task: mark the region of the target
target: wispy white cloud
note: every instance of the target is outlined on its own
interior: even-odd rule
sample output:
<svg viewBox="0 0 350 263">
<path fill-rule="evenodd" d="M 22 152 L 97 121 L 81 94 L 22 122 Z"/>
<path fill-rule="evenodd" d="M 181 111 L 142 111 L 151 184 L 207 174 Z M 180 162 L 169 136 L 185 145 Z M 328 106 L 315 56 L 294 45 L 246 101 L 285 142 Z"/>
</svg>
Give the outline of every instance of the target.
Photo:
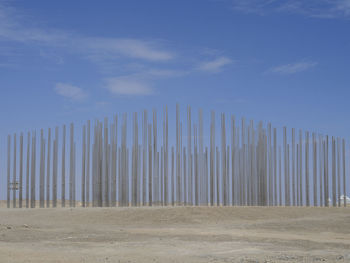
<svg viewBox="0 0 350 263">
<path fill-rule="evenodd" d="M 105 83 L 104 87 L 113 94 L 134 96 L 149 95 L 154 94 L 156 86 L 159 80 L 185 76 L 200 71 L 213 73 L 221 71 L 226 66 L 234 61 L 221 55 L 219 51 L 201 54 L 204 61 L 197 65 L 193 63 L 200 52 L 196 49 L 197 55 L 187 58 L 178 50 L 167 48 L 166 42 L 156 39 L 145 39 L 113 37 L 86 36 L 70 31 L 65 31 L 49 28 L 34 19 L 7 5 L 2 4 L 0 0 L 0 43 L 14 43 L 18 46 L 36 49 L 38 56 L 57 64 L 62 64 L 69 60 L 72 55 L 91 61 L 104 75 Z M 58 83 L 55 88 L 56 93 L 72 100 L 78 101 L 85 99 L 87 95 L 81 88 L 68 84 Z M 205 60 L 206 57 L 218 57 L 213 60 Z M 175 63 L 182 70 L 174 69 Z M 180 56 L 184 59 L 180 62 L 176 58 Z"/>
<path fill-rule="evenodd" d="M 174 53 L 164 49 L 158 41 L 154 40 L 135 39 L 112 37 L 96 37 L 84 36 L 71 32 L 50 29 L 46 29 L 42 27 L 39 28 L 31 23 L 25 16 L 19 14 L 12 8 L 0 3 L 0 41 L 3 40 L 32 44 L 34 43 L 40 46 L 59 48 L 65 48 L 68 52 L 80 53 L 89 58 L 95 60 L 116 59 L 120 57 L 124 57 L 149 61 L 164 61 L 171 60 L 175 55 Z"/>
<path fill-rule="evenodd" d="M 269 73 L 283 74 L 288 75 L 297 73 L 309 70 L 317 65 L 317 62 L 303 61 L 300 62 L 282 65 L 275 67 L 272 68 L 267 71 Z"/>
<path fill-rule="evenodd" d="M 82 89 L 76 86 L 66 83 L 57 83 L 54 88 L 54 90 L 57 94 L 73 101 L 84 101 L 88 96 L 88 94 Z"/>
<path fill-rule="evenodd" d="M 131 96 L 150 95 L 154 93 L 154 90 L 151 85 L 147 82 L 143 80 L 137 79 L 128 76 L 124 76 L 122 77 L 110 78 L 105 82 L 107 82 L 106 89 L 110 91 L 112 94 L 117 95 L 127 95 Z"/>
<path fill-rule="evenodd" d="M 255 13 L 261 15 L 266 15 L 272 13 L 282 13 L 280 12 L 299 14 L 311 17 L 328 18 L 333 18 L 350 17 L 350 0 L 283 0 L 231 0 L 232 8 L 237 11 L 248 13 Z"/>
<path fill-rule="evenodd" d="M 227 65 L 232 63 L 232 60 L 226 57 L 221 57 L 214 59 L 214 60 L 202 62 L 198 65 L 197 69 L 203 71 L 215 73 L 221 71 L 223 67 Z"/>
<path fill-rule="evenodd" d="M 172 59 L 174 56 L 173 52 L 162 50 L 158 43 L 154 41 L 141 40 L 137 39 L 117 38 L 81 38 L 77 40 L 83 48 L 85 48 L 87 52 L 91 53 L 90 56 L 117 56 L 124 56 L 137 59 L 141 59 L 151 61 L 166 61 Z"/>
<path fill-rule="evenodd" d="M 163 79 L 167 79 L 185 75 L 189 72 L 179 70 L 175 70 L 152 68 L 144 69 L 136 73 L 120 76 L 109 78 L 105 80 L 106 83 L 105 88 L 110 92 L 115 95 L 141 96 L 150 95 L 155 94 L 154 83 L 158 80 Z"/>
</svg>

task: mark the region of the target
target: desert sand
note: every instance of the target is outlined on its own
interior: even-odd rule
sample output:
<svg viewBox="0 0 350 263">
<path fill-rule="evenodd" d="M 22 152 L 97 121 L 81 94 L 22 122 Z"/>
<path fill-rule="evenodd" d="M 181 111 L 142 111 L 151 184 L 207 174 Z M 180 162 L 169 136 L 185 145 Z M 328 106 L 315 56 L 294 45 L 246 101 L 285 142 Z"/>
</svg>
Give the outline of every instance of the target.
<svg viewBox="0 0 350 263">
<path fill-rule="evenodd" d="M 79 208 L 33 209 L 12 209 L 0 208 L 0 262 L 145 262 L 350 262 L 350 208 L 311 208 L 301 207 L 297 208 L 279 207 L 165 207 L 121 208 Z"/>
</svg>

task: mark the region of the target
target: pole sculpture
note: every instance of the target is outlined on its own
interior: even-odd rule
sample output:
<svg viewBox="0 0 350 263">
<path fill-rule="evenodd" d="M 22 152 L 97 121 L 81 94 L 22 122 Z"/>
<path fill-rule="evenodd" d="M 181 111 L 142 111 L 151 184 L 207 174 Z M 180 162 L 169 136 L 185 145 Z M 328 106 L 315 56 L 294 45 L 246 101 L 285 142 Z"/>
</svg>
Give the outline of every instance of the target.
<svg viewBox="0 0 350 263">
<path fill-rule="evenodd" d="M 281 143 L 278 139 L 278 130 L 269 123 L 265 127 L 261 121 L 255 126 L 253 121 L 246 122 L 243 117 L 240 125 L 236 124 L 234 115 L 228 118 L 229 124 L 226 128 L 226 116 L 223 112 L 217 124 L 215 111 L 211 111 L 209 126 L 207 131 L 202 110 L 198 112 L 198 120 L 193 121 L 191 107 L 187 107 L 187 122 L 181 122 L 180 106 L 176 104 L 176 118 L 173 125 L 169 124 L 167 106 L 162 113 L 162 129 L 158 130 L 157 110 L 152 110 L 152 118 L 143 110 L 140 122 L 136 111 L 132 116 L 131 135 L 129 139 L 127 129 L 128 121 L 127 114 L 123 114 L 120 128 L 118 128 L 118 115 L 110 123 L 106 117 L 103 122 L 96 120 L 91 130 L 90 121 L 83 123 L 80 138 L 75 142 L 74 123 L 70 124 L 67 145 L 69 152 L 69 207 L 75 207 L 77 190 L 82 207 L 95 206 L 177 206 L 181 205 L 210 206 L 327 206 L 346 206 L 347 179 L 346 140 L 331 136 L 331 151 L 329 151 L 329 137 L 312 133 L 310 142 L 310 133 L 299 130 L 299 139 L 296 138 L 296 129 L 291 129 L 290 139 L 287 135 L 287 127 L 282 128 Z M 62 148 L 59 143 L 59 128 L 45 130 L 40 130 L 40 140 L 37 145 L 35 130 L 24 138 L 23 133 L 7 136 L 7 207 L 22 207 L 25 195 L 25 207 L 36 207 L 36 196 L 41 207 L 57 207 L 59 187 L 62 207 L 66 207 L 66 125 L 62 129 Z M 182 137 L 183 127 L 186 131 L 186 137 Z M 169 136 L 173 137 L 174 144 L 170 143 Z M 24 150 L 25 142 L 27 146 L 26 157 Z M 219 135 L 215 131 L 220 124 Z M 187 136 L 187 143 L 183 146 L 183 141 Z M 77 160 L 82 163 L 76 168 Z M 121 132 L 120 140 L 117 136 Z M 40 147 L 37 153 L 36 146 Z"/>
</svg>

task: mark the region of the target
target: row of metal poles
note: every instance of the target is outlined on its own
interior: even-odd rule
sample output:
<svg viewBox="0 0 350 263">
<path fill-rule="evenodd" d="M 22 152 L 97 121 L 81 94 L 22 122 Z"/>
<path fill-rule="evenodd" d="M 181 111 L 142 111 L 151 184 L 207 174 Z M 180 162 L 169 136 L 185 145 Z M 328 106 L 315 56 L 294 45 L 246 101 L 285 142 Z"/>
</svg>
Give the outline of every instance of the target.
<svg viewBox="0 0 350 263">
<path fill-rule="evenodd" d="M 239 127 L 233 115 L 228 119 L 221 113 L 219 134 L 217 134 L 216 115 L 213 111 L 210 117 L 209 137 L 204 135 L 203 112 L 199 110 L 198 123 L 193 123 L 191 108 L 187 107 L 187 120 L 186 127 L 180 119 L 179 105 L 176 106 L 175 146 L 169 146 L 168 108 L 164 108 L 161 133 L 158 138 L 158 120 L 156 111 L 149 117 L 146 110 L 142 112 L 141 129 L 137 113 L 133 113 L 131 133 L 128 128 L 127 114 L 123 114 L 121 120 L 121 130 L 118 129 L 118 115 L 110 124 L 107 118 L 102 122 L 96 120 L 92 128 L 89 120 L 82 128 L 81 147 L 78 152 L 74 132 L 74 124 L 70 125 L 69 136 L 69 144 L 66 140 L 66 125 L 62 127 L 61 136 L 58 127 L 45 133 L 41 130 L 38 144 L 36 132 L 28 133 L 25 145 L 23 132 L 19 136 L 19 146 L 16 134 L 8 136 L 7 169 L 7 207 L 66 207 L 66 191 L 69 190 L 69 207 L 77 206 L 76 196 L 80 196 L 79 204 L 84 207 L 119 206 L 172 206 L 176 205 L 207 206 L 346 206 L 346 193 L 347 185 L 345 140 L 338 138 L 300 131 L 297 137 L 295 129 L 291 129 L 291 140 L 288 140 L 287 128 L 284 126 L 282 137 L 278 138 L 277 130 L 269 122 L 265 128 L 261 122 L 256 125 L 251 120 L 248 124 L 243 117 Z M 183 127 L 188 131 L 183 137 Z M 80 163 L 77 168 L 77 156 Z"/>
</svg>

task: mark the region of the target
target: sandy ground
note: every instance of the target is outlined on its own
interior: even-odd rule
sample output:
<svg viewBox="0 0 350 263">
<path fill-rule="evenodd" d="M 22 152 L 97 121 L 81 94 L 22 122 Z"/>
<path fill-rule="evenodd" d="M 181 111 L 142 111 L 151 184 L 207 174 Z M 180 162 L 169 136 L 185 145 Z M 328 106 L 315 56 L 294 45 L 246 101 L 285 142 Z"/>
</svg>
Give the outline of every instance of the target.
<svg viewBox="0 0 350 263">
<path fill-rule="evenodd" d="M 350 208 L 311 208 L 245 207 L 176 207 L 172 208 L 148 207 L 144 208 L 102 208 L 12 209 L 0 208 L 0 262 L 198 262 L 350 262 Z"/>
</svg>

